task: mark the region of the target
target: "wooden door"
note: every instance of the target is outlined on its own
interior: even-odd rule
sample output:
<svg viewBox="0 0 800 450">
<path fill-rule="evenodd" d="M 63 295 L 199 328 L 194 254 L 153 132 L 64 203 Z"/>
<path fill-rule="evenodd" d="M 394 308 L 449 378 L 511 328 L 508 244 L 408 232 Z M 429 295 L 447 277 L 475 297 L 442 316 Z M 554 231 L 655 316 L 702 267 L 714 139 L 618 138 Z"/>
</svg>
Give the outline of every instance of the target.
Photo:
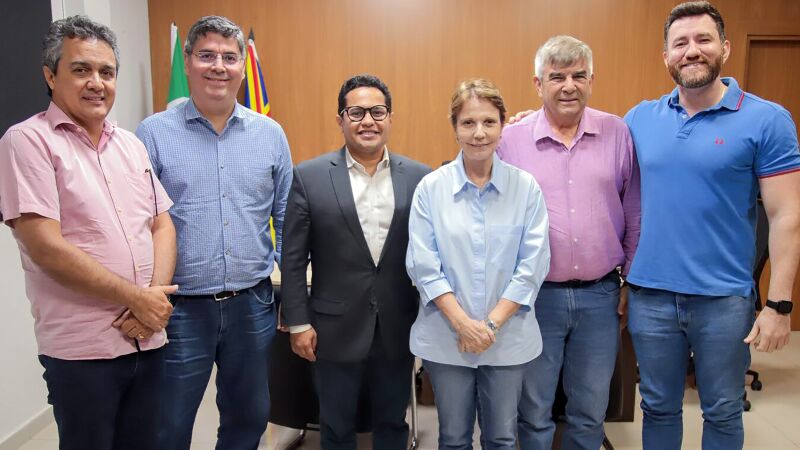
<svg viewBox="0 0 800 450">
<path fill-rule="evenodd" d="M 792 114 L 796 127 L 800 128 L 800 86 L 795 75 L 800 72 L 800 36 L 748 36 L 747 64 L 745 72 L 745 89 L 749 92 L 782 105 Z M 800 273 L 797 274 L 791 298 L 795 301 L 795 308 L 792 314 L 792 330 L 800 330 Z M 763 298 L 766 299 L 770 273 L 770 267 L 768 261 L 758 286 Z"/>
</svg>

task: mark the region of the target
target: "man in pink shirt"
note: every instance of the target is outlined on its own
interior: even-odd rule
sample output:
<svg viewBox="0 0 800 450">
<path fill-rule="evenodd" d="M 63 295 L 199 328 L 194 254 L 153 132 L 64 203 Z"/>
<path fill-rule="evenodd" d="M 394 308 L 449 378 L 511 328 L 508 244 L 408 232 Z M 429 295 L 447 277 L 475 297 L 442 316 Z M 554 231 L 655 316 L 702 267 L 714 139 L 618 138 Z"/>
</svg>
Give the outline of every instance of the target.
<svg viewBox="0 0 800 450">
<path fill-rule="evenodd" d="M 593 81 L 591 48 L 571 36 L 557 36 L 548 40 L 536 53 L 534 83 L 543 103 L 542 109 L 505 128 L 497 153 L 502 160 L 532 173 L 542 188 L 548 212 L 551 255 L 550 271 L 535 303 L 535 312 L 542 333 L 543 353 L 527 367 L 519 410 L 518 431 L 520 445 L 524 450 L 551 449 L 555 427 L 550 414 L 560 373 L 563 368 L 563 385 L 567 396 L 566 413 L 567 428 L 563 436 L 561 449 L 599 449 L 604 438 L 603 425 L 618 346 L 619 318 L 625 311 L 625 296 L 620 290 L 620 275 L 626 276 L 638 242 L 640 226 L 640 189 L 638 168 L 630 134 L 626 125 L 619 117 L 586 107 Z"/>
<path fill-rule="evenodd" d="M 170 286 L 176 255 L 174 228 L 167 210 L 172 203 L 153 174 L 144 146 L 134 135 L 105 120 L 114 102 L 118 57 L 113 31 L 80 15 L 53 22 L 44 40 L 43 71 L 52 101 L 47 110 L 11 127 L 0 141 L 0 213 L 18 241 L 44 374 L 59 431 L 60 449 L 153 449 L 161 417 L 159 404 L 163 383 L 165 331 L 172 307 L 167 296 L 177 288 Z"/>
</svg>

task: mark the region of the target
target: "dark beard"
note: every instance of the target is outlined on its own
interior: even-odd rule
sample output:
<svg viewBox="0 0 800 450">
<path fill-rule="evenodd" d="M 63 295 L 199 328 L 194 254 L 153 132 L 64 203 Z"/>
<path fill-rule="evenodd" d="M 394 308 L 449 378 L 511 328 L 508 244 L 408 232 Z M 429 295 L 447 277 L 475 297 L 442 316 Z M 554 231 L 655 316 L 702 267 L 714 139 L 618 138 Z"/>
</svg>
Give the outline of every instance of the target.
<svg viewBox="0 0 800 450">
<path fill-rule="evenodd" d="M 684 79 L 681 74 L 679 68 L 674 65 L 669 67 L 669 72 L 675 83 L 685 88 L 691 89 L 704 87 L 714 81 L 720 74 L 723 61 L 722 54 L 714 62 L 705 61 L 708 68 L 706 75 L 699 78 L 691 79 Z"/>
</svg>

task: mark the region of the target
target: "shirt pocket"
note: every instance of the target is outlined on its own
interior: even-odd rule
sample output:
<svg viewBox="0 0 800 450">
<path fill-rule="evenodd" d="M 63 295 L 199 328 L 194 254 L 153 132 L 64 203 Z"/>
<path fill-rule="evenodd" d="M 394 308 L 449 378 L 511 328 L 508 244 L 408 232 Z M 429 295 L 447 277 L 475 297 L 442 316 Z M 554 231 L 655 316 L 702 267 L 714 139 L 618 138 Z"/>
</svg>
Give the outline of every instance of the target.
<svg viewBox="0 0 800 450">
<path fill-rule="evenodd" d="M 517 257 L 521 243 L 523 229 L 523 225 L 507 225 L 492 225 L 488 228 L 489 234 L 488 238 L 489 246 L 487 250 L 487 257 L 489 266 L 498 270 L 502 278 L 510 278 L 516 266 Z"/>
<path fill-rule="evenodd" d="M 273 180 L 271 165 L 260 166 L 252 165 L 243 165 L 241 169 L 241 179 L 239 185 L 245 200 L 248 205 L 255 205 L 262 206 L 266 203 L 272 192 Z"/>
<path fill-rule="evenodd" d="M 128 205 L 123 206 L 123 210 L 129 210 L 131 213 L 131 217 L 137 217 L 141 216 L 150 217 L 156 215 L 154 181 L 151 177 L 152 173 L 148 170 L 143 172 L 126 173 L 125 177 L 130 189 L 130 195 Z"/>
</svg>

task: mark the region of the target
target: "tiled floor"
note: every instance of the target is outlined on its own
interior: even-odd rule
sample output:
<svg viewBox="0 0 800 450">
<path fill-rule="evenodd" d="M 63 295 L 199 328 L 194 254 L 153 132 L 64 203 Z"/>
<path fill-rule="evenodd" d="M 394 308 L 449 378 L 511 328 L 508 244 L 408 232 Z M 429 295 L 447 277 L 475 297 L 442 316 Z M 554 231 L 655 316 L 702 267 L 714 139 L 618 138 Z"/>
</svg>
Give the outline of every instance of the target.
<svg viewBox="0 0 800 450">
<path fill-rule="evenodd" d="M 753 368 L 759 371 L 764 384 L 763 390 L 759 392 L 748 391 L 748 398 L 752 401 L 753 409 L 744 415 L 746 433 L 745 448 L 749 450 L 800 450 L 800 332 L 794 332 L 789 348 L 774 354 L 753 353 Z M 192 450 L 213 450 L 218 419 L 213 400 L 215 394 L 212 382 L 199 411 L 194 433 Z M 700 450 L 702 422 L 697 393 L 689 389 L 686 394 L 684 413 L 684 450 Z M 634 423 L 607 423 L 607 434 L 617 450 L 640 449 L 641 412 L 637 408 Z M 419 450 L 431 450 L 436 448 L 437 432 L 436 413 L 434 407 L 419 407 Z M 55 424 L 51 424 L 23 446 L 19 450 L 56 450 L 58 446 Z M 271 426 L 264 438 L 260 449 L 274 449 L 276 441 L 283 441 L 289 433 Z M 319 435 L 315 432 L 308 432 L 301 449 L 319 449 Z M 369 435 L 361 435 L 359 448 L 370 449 Z"/>
</svg>

